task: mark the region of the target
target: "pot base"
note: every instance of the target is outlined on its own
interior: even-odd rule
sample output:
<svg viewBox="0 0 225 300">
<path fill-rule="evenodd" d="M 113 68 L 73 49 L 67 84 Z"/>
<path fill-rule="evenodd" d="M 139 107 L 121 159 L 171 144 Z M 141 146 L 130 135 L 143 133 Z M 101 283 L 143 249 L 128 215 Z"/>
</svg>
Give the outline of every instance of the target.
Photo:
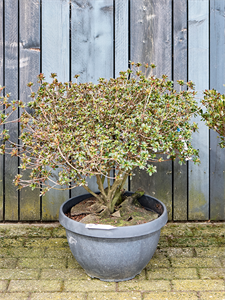
<svg viewBox="0 0 225 300">
<path fill-rule="evenodd" d="M 141 272 L 137 273 L 137 274 L 133 276 L 128 278 L 118 279 L 117 280 L 111 279 L 100 278 L 89 275 L 91 274 L 86 273 L 87 275 L 93 279 L 98 279 L 102 281 L 109 282 L 118 282 L 127 281 L 133 279 L 138 275 L 140 275 Z"/>
</svg>

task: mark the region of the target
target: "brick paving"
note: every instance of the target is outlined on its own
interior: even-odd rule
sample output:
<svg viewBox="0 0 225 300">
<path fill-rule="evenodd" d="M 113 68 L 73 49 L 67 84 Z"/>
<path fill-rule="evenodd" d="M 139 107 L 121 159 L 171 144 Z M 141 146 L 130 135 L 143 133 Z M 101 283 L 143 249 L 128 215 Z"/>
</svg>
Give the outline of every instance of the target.
<svg viewBox="0 0 225 300">
<path fill-rule="evenodd" d="M 40 224 L 0 224 L 0 299 L 11 300 L 44 300 L 53 299 L 68 300 L 72 299 L 91 300 L 118 300 L 122 299 L 133 300 L 177 300 L 181 299 L 188 300 L 225 300 L 225 223 L 168 223 L 162 231 L 157 251 L 149 263 L 139 276 L 132 280 L 117 283 L 113 282 L 103 282 L 99 280 L 89 278 L 73 257 L 68 246 L 64 229 L 58 223 Z"/>
</svg>

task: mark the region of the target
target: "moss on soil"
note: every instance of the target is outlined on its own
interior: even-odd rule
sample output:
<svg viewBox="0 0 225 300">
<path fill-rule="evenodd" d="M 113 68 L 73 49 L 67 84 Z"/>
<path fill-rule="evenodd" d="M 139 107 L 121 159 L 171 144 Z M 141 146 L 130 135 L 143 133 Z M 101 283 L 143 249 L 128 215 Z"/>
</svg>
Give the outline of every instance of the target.
<svg viewBox="0 0 225 300">
<path fill-rule="evenodd" d="M 137 225 L 146 223 L 158 218 L 158 214 L 156 212 L 147 210 L 143 207 L 142 207 L 138 201 L 134 201 L 134 204 L 126 203 L 126 198 L 122 204 L 115 208 L 115 212 L 119 213 L 120 217 L 112 215 L 107 214 L 107 211 L 103 211 L 108 208 L 97 204 L 97 200 L 93 197 L 90 198 L 85 200 L 72 207 L 70 211 L 67 216 L 74 220 L 79 221 L 86 224 L 88 223 L 103 224 L 115 226 L 117 227 Z M 98 210 L 94 212 L 93 207 L 98 205 Z"/>
</svg>

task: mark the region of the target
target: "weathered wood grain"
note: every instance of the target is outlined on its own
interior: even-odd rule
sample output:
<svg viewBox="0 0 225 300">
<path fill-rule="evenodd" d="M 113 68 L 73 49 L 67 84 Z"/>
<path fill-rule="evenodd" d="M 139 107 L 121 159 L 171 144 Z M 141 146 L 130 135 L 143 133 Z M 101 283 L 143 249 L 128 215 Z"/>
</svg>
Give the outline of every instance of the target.
<svg viewBox="0 0 225 300">
<path fill-rule="evenodd" d="M 27 0 L 20 0 L 19 15 L 20 13 L 20 38 L 19 42 L 20 50 L 19 72 L 20 83 L 20 93 L 19 98 L 23 100 L 26 104 L 31 101 L 29 97 L 30 93 L 30 89 L 26 86 L 29 81 L 34 82 L 33 90 L 36 91 L 38 87 L 37 83 L 37 76 L 40 72 L 40 6 L 38 0 L 25 1 Z M 20 193 L 20 220 L 40 220 L 40 199 L 39 195 L 40 193 L 39 189 L 32 191 L 31 188 L 23 188 Z M 22 177 L 29 179 L 29 173 L 28 170 Z M 20 110 L 20 115 L 22 112 Z"/>
<path fill-rule="evenodd" d="M 49 77 L 51 73 L 57 73 L 57 77 L 59 81 L 69 81 L 69 4 L 70 0 L 42 0 L 42 70 L 45 75 L 47 81 L 51 79 Z"/>
<path fill-rule="evenodd" d="M 13 0 L 11 1 L 5 1 L 5 80 L 6 92 L 11 94 L 11 100 L 18 99 L 18 0 Z M 11 155 L 6 155 L 5 158 L 5 220 L 11 220 L 15 221 L 18 220 L 18 192 L 16 188 L 13 183 L 13 180 L 16 174 L 18 174 L 18 159 L 15 157 L 11 157 Z M 17 143 L 18 141 L 18 123 L 11 123 L 5 126 L 9 131 L 11 141 Z M 19 117 L 15 111 L 8 120 L 15 120 Z"/>
<path fill-rule="evenodd" d="M 85 0 L 72 0 L 72 18 L 71 22 L 72 28 L 72 56 L 71 61 L 72 77 L 76 74 L 80 74 L 79 81 L 84 82 L 92 81 L 92 82 L 96 83 L 99 77 L 104 77 L 108 78 L 113 76 L 113 0 L 100 0 L 96 1 L 92 0 L 91 1 Z"/>
<path fill-rule="evenodd" d="M 115 77 L 119 77 L 119 72 L 127 70 L 129 61 L 129 49 L 128 45 L 129 41 L 128 32 L 129 21 L 128 17 L 129 9 L 129 5 L 128 0 L 115 0 L 115 14 L 114 19 L 115 25 L 114 23 L 115 31 L 115 65 Z M 125 184 L 124 189 L 128 190 L 128 179 Z"/>
<path fill-rule="evenodd" d="M 135 60 L 135 62 L 141 61 L 145 63 L 155 63 L 157 67 L 154 73 L 158 76 L 165 74 L 171 78 L 172 74 L 172 39 L 171 41 L 172 33 L 172 0 L 166 0 L 159 1 L 155 0 L 145 0 L 137 1 L 131 0 L 131 18 L 130 23 L 131 45 L 131 60 Z"/>
<path fill-rule="evenodd" d="M 128 0 L 116 0 L 115 3 L 115 77 L 119 76 L 119 72 L 122 71 L 127 70 L 128 66 L 128 34 Z"/>
<path fill-rule="evenodd" d="M 221 93 L 225 93 L 225 34 L 225 0 L 103 0 L 42 0 L 42 54 L 40 50 L 40 0 L 6 0 L 0 2 L 0 85 L 6 84 L 6 92 L 11 93 L 11 99 L 20 98 L 27 102 L 29 93 L 26 82 L 35 81 L 41 67 L 48 81 L 51 72 L 56 72 L 60 81 L 67 81 L 77 73 L 81 73 L 80 82 L 91 81 L 96 82 L 99 77 L 110 77 L 117 76 L 120 70 L 127 68 L 129 51 L 133 61 L 155 63 L 157 67 L 155 74 L 160 77 L 163 73 L 174 79 L 194 80 L 200 98 L 202 90 L 209 87 L 217 89 Z M 160 199 L 167 205 L 170 219 L 179 220 L 191 220 L 225 220 L 225 150 L 218 147 L 217 134 L 212 130 L 209 135 L 206 125 L 198 119 L 200 130 L 194 136 L 193 145 L 200 150 L 200 167 L 189 163 L 189 170 L 175 161 L 172 175 L 172 162 L 157 164 L 159 172 L 151 177 L 138 169 L 131 182 L 131 189 L 144 188 L 147 193 Z M 19 195 L 12 181 L 18 172 L 18 159 L 5 156 L 5 220 L 40 220 L 38 191 L 22 190 Z M 59 205 L 69 197 L 69 192 L 50 191 L 43 199 L 43 220 L 57 220 Z M 0 220 L 3 220 L 3 156 L 0 156 Z M 18 142 L 18 123 L 6 125 L 13 141 Z M 71 62 L 70 55 L 69 26 L 70 2 L 71 4 Z M 80 187 L 71 192 L 73 196 L 87 192 Z M 96 180 L 90 179 L 89 186 L 97 191 Z M 18 119 L 16 113 L 10 119 Z M 42 66 L 38 65 L 42 57 Z M 172 206 L 172 189 L 174 202 Z M 129 20 L 129 4 L 131 20 Z M 5 20 L 3 25 L 3 12 Z"/>
<path fill-rule="evenodd" d="M 188 11 L 188 26 L 189 30 L 188 37 L 188 74 L 189 80 L 192 80 L 196 85 L 196 89 L 198 92 L 198 97 L 202 97 L 202 91 L 208 88 L 209 82 L 209 0 L 189 0 Z M 203 122 L 201 122 L 199 117 L 194 120 L 199 123 L 199 132 L 193 134 L 193 141 L 192 143 L 195 148 L 199 149 L 201 164 L 195 166 L 193 162 L 189 162 L 189 209 L 188 214 L 189 220 L 205 220 L 209 218 L 209 131 Z"/>
<path fill-rule="evenodd" d="M 108 78 L 113 77 L 114 59 L 113 46 L 113 0 L 100 0 L 96 1 L 92 0 L 91 1 L 83 0 L 72 0 L 71 17 L 71 30 L 72 38 L 71 65 L 72 79 L 75 74 L 80 74 L 79 82 L 86 82 L 90 81 L 96 83 L 99 77 L 103 77 Z M 86 193 L 86 190 L 82 187 L 76 187 L 71 191 L 72 197 Z M 95 177 L 88 179 L 88 187 L 96 192 L 98 189 Z"/>
<path fill-rule="evenodd" d="M 210 2 L 210 89 L 214 88 L 221 93 L 225 93 L 225 88 L 223 85 L 225 82 L 225 23 L 224 15 L 225 13 L 225 1 L 215 0 Z M 210 219 L 215 220 L 225 220 L 225 149 L 221 149 L 218 145 L 219 141 L 217 137 L 217 133 L 211 130 L 210 131 Z"/>
<path fill-rule="evenodd" d="M 174 57 L 173 62 L 173 72 L 174 88 L 178 90 L 181 88 L 177 83 L 177 80 L 183 80 L 187 83 L 187 0 L 173 1 L 173 53 Z M 178 160 L 174 160 L 173 179 L 174 190 L 173 205 L 173 220 L 187 220 L 187 208 L 188 204 L 187 193 L 188 188 L 187 185 L 187 163 L 181 166 Z"/>
<path fill-rule="evenodd" d="M 131 60 L 136 62 L 147 63 L 154 63 L 157 67 L 155 73 L 156 76 L 160 76 L 165 73 L 172 80 L 172 0 L 166 0 L 161 1 L 155 0 L 143 0 L 139 1 L 131 0 L 131 6 L 130 35 L 131 43 Z M 167 207 L 170 220 L 172 217 L 172 162 L 157 163 L 157 173 L 150 177 L 145 172 L 138 170 L 136 171 L 136 175 L 131 182 L 131 190 L 133 191 L 140 187 L 144 188 L 145 192 L 163 201 Z"/>
<path fill-rule="evenodd" d="M 1 1 L 0 4 L 0 86 L 3 86 L 3 80 L 4 76 L 3 67 L 3 29 L 3 12 L 3 1 Z M 1 154 L 0 159 L 0 221 L 3 220 L 3 157 Z M 2 132 L 2 126 L 0 129 L 0 132 Z M 1 93 L 1 97 L 3 94 L 4 93 Z"/>
<path fill-rule="evenodd" d="M 42 0 L 42 71 L 46 76 L 46 80 L 51 80 L 49 77 L 51 73 L 57 73 L 59 81 L 68 81 L 69 79 L 69 5 L 70 0 Z M 42 199 L 42 220 L 54 220 L 58 219 L 58 214 L 60 206 L 63 202 L 69 198 L 69 191 L 64 191 L 50 190 Z M 53 176 L 57 181 L 57 173 L 55 172 Z"/>
</svg>

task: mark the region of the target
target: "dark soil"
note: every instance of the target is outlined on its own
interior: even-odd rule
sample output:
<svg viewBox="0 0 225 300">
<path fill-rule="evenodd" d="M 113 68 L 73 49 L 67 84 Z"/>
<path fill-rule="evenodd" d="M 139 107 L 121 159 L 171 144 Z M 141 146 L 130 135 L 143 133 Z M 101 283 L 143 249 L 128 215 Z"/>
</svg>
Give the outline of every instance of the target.
<svg viewBox="0 0 225 300">
<path fill-rule="evenodd" d="M 127 206 L 122 207 L 124 202 L 118 207 L 116 207 L 114 215 L 108 215 L 104 211 L 104 207 L 99 204 L 97 198 L 91 197 L 74 206 L 66 215 L 68 217 L 76 221 L 88 224 L 92 223 L 97 224 L 105 224 L 115 226 L 117 227 L 122 226 L 128 226 L 142 224 L 146 223 L 158 218 L 158 214 L 152 211 L 147 210 L 138 203 Z M 96 206 L 98 206 L 97 212 L 96 210 Z M 71 214 L 71 210 L 73 213 Z M 118 214 L 120 215 L 118 218 Z M 95 209 L 94 211 L 93 206 Z"/>
</svg>

